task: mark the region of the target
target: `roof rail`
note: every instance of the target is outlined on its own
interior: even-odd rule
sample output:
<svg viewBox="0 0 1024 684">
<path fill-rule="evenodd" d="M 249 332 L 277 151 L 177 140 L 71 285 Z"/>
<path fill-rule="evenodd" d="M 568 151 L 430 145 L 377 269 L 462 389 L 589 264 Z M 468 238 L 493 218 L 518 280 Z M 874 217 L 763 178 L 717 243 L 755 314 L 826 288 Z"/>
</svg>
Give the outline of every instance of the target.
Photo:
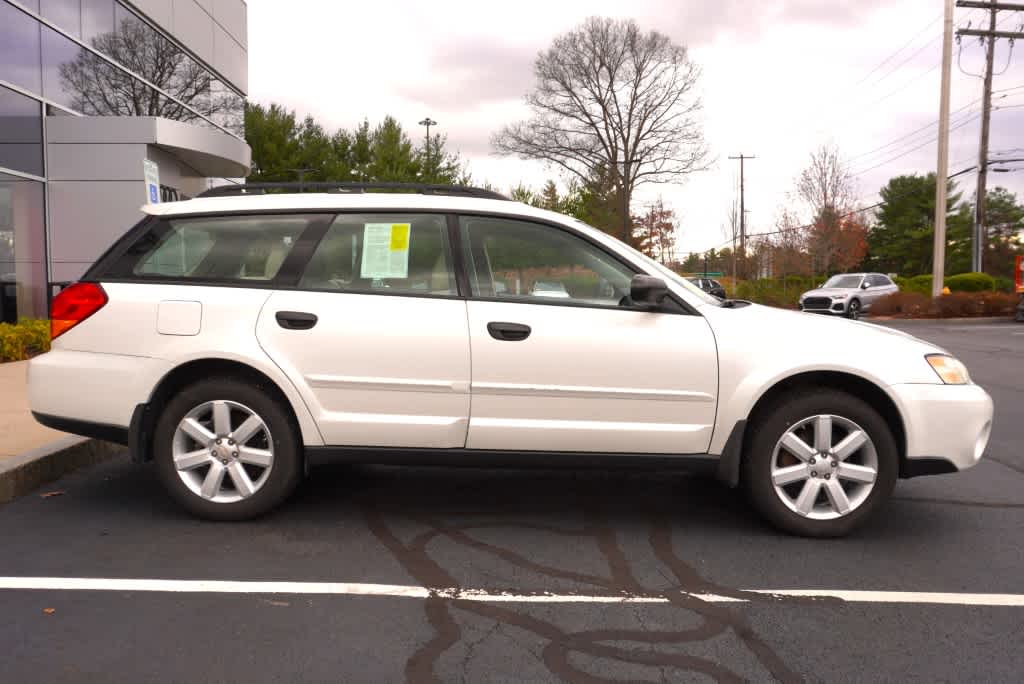
<svg viewBox="0 0 1024 684">
<path fill-rule="evenodd" d="M 267 182 L 217 186 L 202 192 L 198 197 L 236 196 L 254 194 L 320 192 L 347 194 L 360 194 L 369 191 L 395 191 L 428 195 L 462 196 L 488 199 L 509 200 L 509 198 L 495 191 L 481 188 L 457 185 L 386 182 Z"/>
</svg>

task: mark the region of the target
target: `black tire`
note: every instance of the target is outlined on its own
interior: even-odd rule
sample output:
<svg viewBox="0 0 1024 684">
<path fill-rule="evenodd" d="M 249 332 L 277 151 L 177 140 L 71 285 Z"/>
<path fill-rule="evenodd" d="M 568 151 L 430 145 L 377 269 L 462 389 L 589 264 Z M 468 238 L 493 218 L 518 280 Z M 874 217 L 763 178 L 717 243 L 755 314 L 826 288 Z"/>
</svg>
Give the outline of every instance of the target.
<svg viewBox="0 0 1024 684">
<path fill-rule="evenodd" d="M 303 477 L 303 462 L 301 441 L 299 430 L 289 409 L 278 400 L 253 384 L 229 377 L 218 377 L 200 381 L 186 387 L 168 401 L 162 409 L 154 434 L 153 453 L 159 478 L 170 495 L 177 503 L 194 515 L 208 520 L 233 521 L 250 519 L 261 515 L 276 507 L 289 497 Z M 216 400 L 226 400 L 239 403 L 255 411 L 268 427 L 273 440 L 273 463 L 266 480 L 260 488 L 249 497 L 236 502 L 222 503 L 204 499 L 188 487 L 179 476 L 173 462 L 172 443 L 177 426 L 189 411 L 203 403 Z"/>
<path fill-rule="evenodd" d="M 861 399 L 840 391 L 819 388 L 804 391 L 794 396 L 783 398 L 761 412 L 749 429 L 742 466 L 741 479 L 751 504 L 760 514 L 779 529 L 792 534 L 809 537 L 838 537 L 847 535 L 877 512 L 889 498 L 897 481 L 899 466 L 898 447 L 888 425 L 879 413 Z M 866 432 L 874 444 L 878 469 L 873 488 L 861 504 L 845 515 L 834 519 L 821 520 L 805 517 L 788 507 L 776 492 L 771 476 L 773 453 L 777 442 L 791 426 L 809 417 L 824 414 L 840 416 L 854 422 Z"/>
<path fill-rule="evenodd" d="M 850 320 L 858 320 L 860 316 L 862 308 L 861 302 L 857 299 L 853 299 L 848 305 L 846 315 Z"/>
</svg>

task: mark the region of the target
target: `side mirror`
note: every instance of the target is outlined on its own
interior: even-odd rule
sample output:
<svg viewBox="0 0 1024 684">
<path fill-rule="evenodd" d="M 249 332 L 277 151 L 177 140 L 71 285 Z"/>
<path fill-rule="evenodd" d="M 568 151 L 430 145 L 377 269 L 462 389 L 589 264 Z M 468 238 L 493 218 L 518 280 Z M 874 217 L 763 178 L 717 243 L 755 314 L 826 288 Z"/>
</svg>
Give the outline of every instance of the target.
<svg viewBox="0 0 1024 684">
<path fill-rule="evenodd" d="M 663 279 L 657 277 L 646 275 L 638 274 L 633 276 L 630 285 L 630 298 L 634 304 L 640 305 L 659 306 L 669 293 L 668 287 Z"/>
<path fill-rule="evenodd" d="M 860 289 L 867 289 L 872 286 L 869 283 L 865 282 L 863 282 L 860 287 L 862 288 Z"/>
</svg>

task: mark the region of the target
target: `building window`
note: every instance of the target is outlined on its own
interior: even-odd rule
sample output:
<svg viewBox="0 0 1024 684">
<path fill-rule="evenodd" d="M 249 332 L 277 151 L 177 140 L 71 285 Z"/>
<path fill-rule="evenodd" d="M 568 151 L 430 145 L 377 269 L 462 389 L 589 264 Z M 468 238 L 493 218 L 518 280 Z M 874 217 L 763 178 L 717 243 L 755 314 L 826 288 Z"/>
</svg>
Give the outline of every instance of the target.
<svg viewBox="0 0 1024 684">
<path fill-rule="evenodd" d="M 19 317 L 45 318 L 47 314 L 46 273 L 44 254 L 44 194 L 43 183 L 0 173 L 0 320 L 13 323 Z"/>
<path fill-rule="evenodd" d="M 114 5 L 113 0 L 82 0 L 81 10 L 82 14 L 82 37 L 84 42 L 91 45 L 93 39 L 102 34 L 114 32 Z"/>
<path fill-rule="evenodd" d="M 12 90 L 0 86 L 0 167 L 40 176 L 44 175 L 43 160 L 41 104 L 39 102 Z"/>
<path fill-rule="evenodd" d="M 6 2 L 0 1 L 0 78 L 36 93 L 41 92 L 40 49 L 40 26 L 38 21 Z"/>
<path fill-rule="evenodd" d="M 40 0 L 39 14 L 67 33 L 76 37 L 81 38 L 81 7 L 80 0 Z"/>
</svg>

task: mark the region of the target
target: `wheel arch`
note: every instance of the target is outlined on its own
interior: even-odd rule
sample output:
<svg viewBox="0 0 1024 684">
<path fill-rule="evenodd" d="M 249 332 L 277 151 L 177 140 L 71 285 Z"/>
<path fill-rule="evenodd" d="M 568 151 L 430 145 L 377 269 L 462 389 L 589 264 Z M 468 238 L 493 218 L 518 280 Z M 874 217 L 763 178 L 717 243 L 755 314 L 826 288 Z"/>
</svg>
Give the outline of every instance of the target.
<svg viewBox="0 0 1024 684">
<path fill-rule="evenodd" d="M 322 439 L 304 404 L 296 408 L 295 401 L 300 399 L 291 397 L 278 381 L 254 366 L 243 361 L 220 357 L 203 357 L 182 362 L 167 372 L 154 387 L 147 403 L 137 407 L 130 429 L 130 448 L 132 459 L 136 461 L 147 461 L 152 459 L 152 436 L 162 408 L 170 398 L 185 387 L 199 380 L 216 376 L 237 378 L 262 388 L 286 407 L 304 445 L 322 444 Z"/>
<path fill-rule="evenodd" d="M 763 390 L 753 403 L 745 418 L 734 425 L 722 452 L 718 475 L 721 480 L 730 486 L 738 485 L 741 465 L 748 442 L 749 430 L 753 428 L 772 404 L 787 393 L 813 388 L 837 389 L 864 400 L 879 412 L 891 430 L 898 449 L 900 469 L 900 477 L 906 477 L 906 455 L 907 451 L 906 432 L 903 417 L 896 403 L 882 387 L 868 379 L 849 372 L 830 370 L 804 371 L 781 379 Z"/>
</svg>

